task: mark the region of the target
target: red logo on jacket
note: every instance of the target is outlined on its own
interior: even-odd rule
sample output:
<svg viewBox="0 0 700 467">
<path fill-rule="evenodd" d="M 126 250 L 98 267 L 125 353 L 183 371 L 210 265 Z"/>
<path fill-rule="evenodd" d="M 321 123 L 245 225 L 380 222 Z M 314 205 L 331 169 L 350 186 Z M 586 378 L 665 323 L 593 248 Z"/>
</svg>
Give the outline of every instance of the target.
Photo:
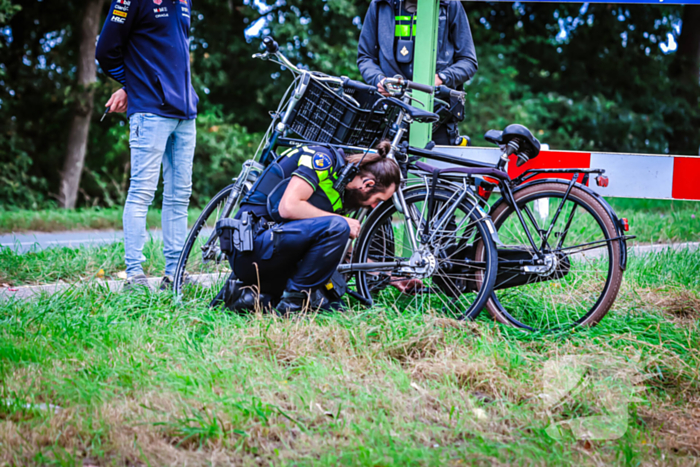
<svg viewBox="0 0 700 467">
<path fill-rule="evenodd" d="M 161 5 L 162 4 L 162 0 L 153 0 L 154 4 L 159 5 Z"/>
</svg>

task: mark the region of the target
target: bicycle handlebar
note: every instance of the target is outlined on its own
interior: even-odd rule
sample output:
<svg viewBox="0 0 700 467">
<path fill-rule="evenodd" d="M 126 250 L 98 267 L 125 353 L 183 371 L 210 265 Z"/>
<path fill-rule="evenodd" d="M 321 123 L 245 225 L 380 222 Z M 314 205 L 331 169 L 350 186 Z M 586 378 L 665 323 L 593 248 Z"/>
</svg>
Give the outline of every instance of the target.
<svg viewBox="0 0 700 467">
<path fill-rule="evenodd" d="M 265 47 L 267 52 L 271 54 L 277 53 L 279 50 L 279 46 L 275 40 L 270 36 L 266 36 L 263 40 L 263 44 Z"/>
<path fill-rule="evenodd" d="M 360 91 L 365 91 L 371 93 L 375 93 L 378 91 L 377 87 L 373 86 L 354 80 L 350 79 L 344 76 L 341 78 L 343 87 L 348 88 L 354 89 Z"/>
<path fill-rule="evenodd" d="M 395 78 L 385 78 L 384 82 L 388 84 L 403 87 L 410 90 L 415 90 L 423 92 L 430 94 L 433 94 L 435 90 L 432 86 L 430 86 L 418 83 L 405 79 L 398 74 Z"/>
<path fill-rule="evenodd" d="M 431 86 L 426 85 L 409 81 L 407 83 L 407 88 L 410 89 L 419 91 L 430 94 L 433 94 L 434 90 L 435 89 Z"/>
</svg>

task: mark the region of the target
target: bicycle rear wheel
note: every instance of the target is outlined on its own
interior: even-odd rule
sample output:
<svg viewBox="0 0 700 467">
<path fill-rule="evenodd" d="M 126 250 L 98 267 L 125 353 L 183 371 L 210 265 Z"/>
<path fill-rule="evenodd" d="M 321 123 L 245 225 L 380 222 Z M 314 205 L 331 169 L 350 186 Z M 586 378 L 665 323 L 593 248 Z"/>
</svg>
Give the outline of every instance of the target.
<svg viewBox="0 0 700 467">
<path fill-rule="evenodd" d="M 373 299 L 377 305 L 394 308 L 400 311 L 409 309 L 420 310 L 432 309 L 458 319 L 471 319 L 478 315 L 490 294 L 496 271 L 496 252 L 486 223 L 490 222 L 468 199 L 462 202 L 452 215 L 448 216 L 448 207 L 453 206 L 459 193 L 442 190 L 435 192 L 435 202 L 432 216 L 428 216 L 429 208 L 428 190 L 421 188 L 404 191 L 407 208 L 413 213 L 414 222 L 410 228 L 418 233 L 416 249 L 411 244 L 404 217 L 390 201 L 374 210 L 365 223 L 356 245 L 353 263 L 385 263 L 414 261 L 422 266 L 411 268 L 396 268 L 392 271 L 378 272 L 360 271 L 356 277 L 357 289 L 364 297 Z M 481 237 L 488 239 L 483 244 L 483 253 L 480 261 L 475 261 L 473 245 Z M 388 289 L 390 285 L 401 286 L 410 285 L 408 293 L 402 293 L 398 290 Z M 429 228 L 428 236 L 420 237 L 427 221 Z"/>
<path fill-rule="evenodd" d="M 545 257 L 542 265 L 532 264 L 535 254 L 515 210 L 505 202 L 500 203 L 490 213 L 503 245 L 498 247 L 499 266 L 493 294 L 485 306 L 494 319 L 503 323 L 530 330 L 553 331 L 581 325 L 595 325 L 604 317 L 612 305 L 620 288 L 623 271 L 620 265 L 620 242 L 612 239 L 618 236 L 614 221 L 601 202 L 581 188 L 574 186 L 569 194 L 555 223 L 556 214 L 566 194 L 568 183 L 552 182 L 529 186 L 514 192 L 514 198 L 539 249 L 549 230 L 548 243 L 541 249 Z M 477 245 L 477 260 L 481 254 Z"/>
<path fill-rule="evenodd" d="M 215 195 L 206 206 L 190 231 L 183 248 L 178 264 L 172 287 L 177 295 L 183 294 L 188 298 L 210 298 L 212 286 L 217 291 L 221 289 L 226 279 L 231 273 L 228 257 L 220 250 L 215 228 L 217 220 L 232 213 L 224 211 L 227 201 L 233 190 L 234 184 L 228 186 Z M 228 206 L 233 207 L 235 202 Z"/>
</svg>

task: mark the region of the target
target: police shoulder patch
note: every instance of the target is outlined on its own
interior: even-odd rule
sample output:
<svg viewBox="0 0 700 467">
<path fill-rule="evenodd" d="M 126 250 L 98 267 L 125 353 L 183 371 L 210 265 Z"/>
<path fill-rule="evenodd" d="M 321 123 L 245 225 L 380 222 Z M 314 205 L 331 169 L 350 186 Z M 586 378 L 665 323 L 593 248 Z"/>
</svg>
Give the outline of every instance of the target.
<svg viewBox="0 0 700 467">
<path fill-rule="evenodd" d="M 332 166 L 332 162 L 330 157 L 328 154 L 321 152 L 317 152 L 313 157 L 313 168 L 316 170 L 326 170 Z"/>
</svg>

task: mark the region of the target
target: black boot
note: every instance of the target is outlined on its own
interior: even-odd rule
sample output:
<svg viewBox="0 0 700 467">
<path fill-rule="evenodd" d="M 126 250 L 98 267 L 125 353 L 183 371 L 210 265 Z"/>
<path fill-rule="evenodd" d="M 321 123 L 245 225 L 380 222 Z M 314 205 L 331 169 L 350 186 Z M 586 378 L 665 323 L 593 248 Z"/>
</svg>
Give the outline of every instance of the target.
<svg viewBox="0 0 700 467">
<path fill-rule="evenodd" d="M 232 274 L 226 281 L 223 287 L 209 304 L 209 308 L 215 308 L 223 304 L 224 304 L 226 308 L 231 309 L 229 305 L 237 300 L 241 293 L 242 283 L 235 278 Z"/>
<path fill-rule="evenodd" d="M 268 294 L 263 293 L 258 295 L 258 291 L 251 287 L 244 287 L 242 291 L 237 299 L 232 304 L 230 308 L 231 310 L 239 312 L 248 311 L 256 311 L 258 305 L 263 311 L 271 309 L 272 303 L 272 297 Z"/>
<path fill-rule="evenodd" d="M 259 294 L 251 287 L 246 287 L 243 282 L 233 279 L 228 279 L 222 289 L 210 303 L 210 307 L 216 307 L 223 304 L 226 309 L 237 312 L 255 311 L 257 303 L 264 310 L 270 309 L 272 304 L 272 297 L 268 294 Z"/>
<path fill-rule="evenodd" d="M 309 293 L 305 292 L 291 292 L 285 290 L 280 301 L 275 308 L 280 314 L 285 315 L 297 314 L 305 309 L 309 306 Z"/>
<path fill-rule="evenodd" d="M 319 310 L 326 311 L 344 311 L 344 305 L 342 301 L 331 301 L 321 289 L 316 289 L 310 292 L 305 291 L 301 292 L 295 292 L 285 291 L 282 296 L 282 299 L 276 307 L 277 311 L 284 315 L 289 314 L 295 314 L 305 310 L 314 312 Z"/>
</svg>

